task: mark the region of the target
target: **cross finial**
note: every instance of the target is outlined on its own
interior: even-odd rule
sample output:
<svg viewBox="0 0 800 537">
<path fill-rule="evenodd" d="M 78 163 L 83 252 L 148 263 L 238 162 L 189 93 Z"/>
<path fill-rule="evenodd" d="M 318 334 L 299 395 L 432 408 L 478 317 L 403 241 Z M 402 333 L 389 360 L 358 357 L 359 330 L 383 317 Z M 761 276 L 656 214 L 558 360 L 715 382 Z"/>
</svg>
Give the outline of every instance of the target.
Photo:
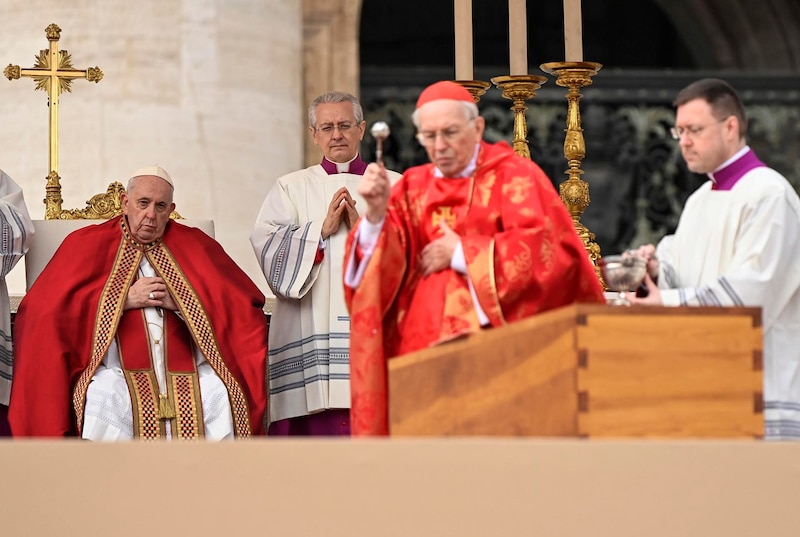
<svg viewBox="0 0 800 537">
<path fill-rule="evenodd" d="M 47 189 L 45 219 L 57 218 L 61 211 L 61 190 L 58 173 L 58 119 L 59 95 L 63 92 L 71 92 L 72 79 L 84 78 L 91 82 L 99 82 L 103 77 L 102 71 L 97 67 L 80 70 L 73 68 L 70 54 L 66 50 L 58 51 L 58 44 L 62 29 L 53 22 L 44 30 L 49 43 L 49 49 L 39 50 L 34 67 L 25 69 L 11 63 L 4 69 L 4 74 L 10 81 L 24 77 L 33 78 L 36 84 L 35 90 L 42 90 L 47 92 L 49 99 L 50 124 L 49 141 L 49 172 L 47 178 Z"/>
</svg>

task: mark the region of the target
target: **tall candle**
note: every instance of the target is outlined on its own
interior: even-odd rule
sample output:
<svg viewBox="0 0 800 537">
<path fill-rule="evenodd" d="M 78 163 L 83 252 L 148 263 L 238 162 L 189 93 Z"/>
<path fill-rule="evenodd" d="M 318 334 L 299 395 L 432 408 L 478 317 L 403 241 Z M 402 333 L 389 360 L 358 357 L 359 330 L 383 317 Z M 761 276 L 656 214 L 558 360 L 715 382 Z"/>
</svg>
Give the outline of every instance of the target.
<svg viewBox="0 0 800 537">
<path fill-rule="evenodd" d="M 456 80 L 473 80 L 473 48 L 472 25 L 472 0 L 454 0 L 455 44 L 455 74 Z"/>
<path fill-rule="evenodd" d="M 509 41 L 510 75 L 528 75 L 527 47 L 527 27 L 526 0 L 509 0 Z"/>
<path fill-rule="evenodd" d="M 564 0 L 564 30 L 565 52 L 565 60 L 568 62 L 583 62 L 582 30 L 581 5 L 581 0 Z"/>
</svg>

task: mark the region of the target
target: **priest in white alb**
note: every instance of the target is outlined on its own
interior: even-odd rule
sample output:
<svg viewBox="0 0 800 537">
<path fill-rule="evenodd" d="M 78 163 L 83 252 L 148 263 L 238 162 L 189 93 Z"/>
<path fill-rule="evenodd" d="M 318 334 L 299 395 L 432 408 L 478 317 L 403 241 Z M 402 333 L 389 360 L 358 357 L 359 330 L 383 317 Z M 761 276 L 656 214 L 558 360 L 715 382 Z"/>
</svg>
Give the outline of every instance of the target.
<svg viewBox="0 0 800 537">
<path fill-rule="evenodd" d="M 769 439 L 800 439 L 800 269 L 800 199 L 792 186 L 780 173 L 766 166 L 746 143 L 747 122 L 743 105 L 734 89 L 727 82 L 717 79 L 703 79 L 689 85 L 679 93 L 674 103 L 677 108 L 673 137 L 677 139 L 688 168 L 695 173 L 707 174 L 708 180 L 688 198 L 675 233 L 662 239 L 657 249 L 652 245 L 640 246 L 639 253 L 649 259 L 647 285 L 650 294 L 644 298 L 629 297 L 632 303 L 677 306 L 750 306 L 762 308 L 764 335 L 763 361 L 765 437 Z"/>
<path fill-rule="evenodd" d="M 346 236 L 365 203 L 355 192 L 367 165 L 359 156 L 359 145 L 365 133 L 365 123 L 360 103 L 353 95 L 335 91 L 318 96 L 309 107 L 309 133 L 324 155 L 321 163 L 280 177 L 265 198 L 250 239 L 255 253 L 270 288 L 276 297 L 269 330 L 269 357 L 270 435 L 350 435 L 349 333 L 350 321 L 343 295 L 342 268 Z"/>
<path fill-rule="evenodd" d="M 9 297 L 5 278 L 27 251 L 34 233 L 34 227 L 25 203 L 22 190 L 4 171 L 0 169 L 0 254 L 2 261 L 0 268 L 0 436 L 10 436 L 7 419 L 7 413 L 11 388 L 13 360 L 12 340 Z"/>
</svg>

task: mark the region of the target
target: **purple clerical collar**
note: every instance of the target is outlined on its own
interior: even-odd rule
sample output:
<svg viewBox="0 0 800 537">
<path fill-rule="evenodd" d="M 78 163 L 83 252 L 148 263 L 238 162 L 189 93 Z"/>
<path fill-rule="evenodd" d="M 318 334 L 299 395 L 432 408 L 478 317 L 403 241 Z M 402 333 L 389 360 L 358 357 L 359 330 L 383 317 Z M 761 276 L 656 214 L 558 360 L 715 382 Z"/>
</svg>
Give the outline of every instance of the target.
<svg viewBox="0 0 800 537">
<path fill-rule="evenodd" d="M 360 157 L 358 154 L 349 163 L 349 170 L 339 171 L 336 163 L 333 162 L 324 157 L 322 160 L 321 165 L 327 174 L 331 175 L 339 173 L 349 173 L 357 175 L 363 175 L 366 169 L 367 165 Z"/>
<path fill-rule="evenodd" d="M 708 174 L 713 183 L 712 188 L 714 190 L 726 191 L 731 190 L 741 177 L 753 169 L 766 166 L 763 162 L 761 162 L 752 150 L 748 147 L 741 156 L 719 169 L 709 174 Z"/>
</svg>

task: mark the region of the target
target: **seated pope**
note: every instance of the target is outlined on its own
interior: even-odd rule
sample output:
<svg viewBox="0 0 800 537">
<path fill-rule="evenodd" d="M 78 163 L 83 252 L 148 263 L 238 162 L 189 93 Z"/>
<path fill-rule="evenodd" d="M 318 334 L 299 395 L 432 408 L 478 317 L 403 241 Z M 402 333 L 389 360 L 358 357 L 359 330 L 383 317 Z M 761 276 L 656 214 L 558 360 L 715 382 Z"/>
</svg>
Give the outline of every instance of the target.
<svg viewBox="0 0 800 537">
<path fill-rule="evenodd" d="M 267 339 L 263 294 L 216 242 L 200 230 L 169 219 L 174 209 L 172 179 L 162 167 L 150 166 L 135 172 L 121 198 L 123 215 L 98 225 L 87 226 L 69 234 L 20 304 L 15 323 L 15 359 L 9 416 L 13 436 L 74 436 L 95 441 L 139 439 L 200 439 L 217 440 L 263 434 L 266 405 L 265 374 Z"/>
</svg>

